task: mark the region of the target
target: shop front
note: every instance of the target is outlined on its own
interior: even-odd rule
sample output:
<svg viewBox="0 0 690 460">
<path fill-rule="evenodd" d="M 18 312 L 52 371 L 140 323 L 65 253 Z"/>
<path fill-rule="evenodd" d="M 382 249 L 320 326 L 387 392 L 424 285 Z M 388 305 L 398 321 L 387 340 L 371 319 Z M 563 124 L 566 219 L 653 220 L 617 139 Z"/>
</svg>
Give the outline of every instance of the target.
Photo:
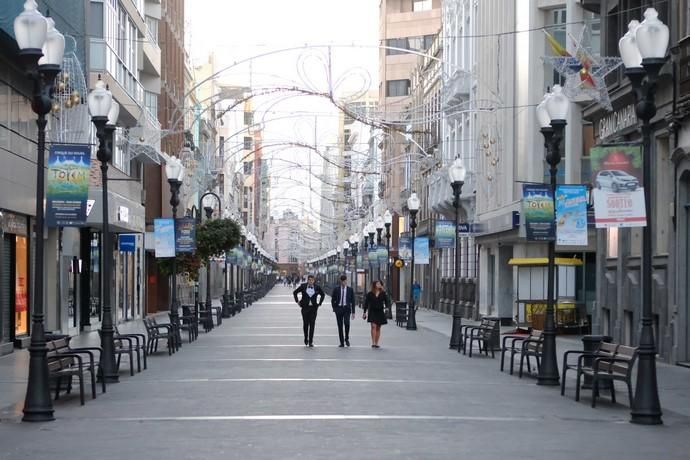
<svg viewBox="0 0 690 460">
<path fill-rule="evenodd" d="M 22 344 L 29 340 L 30 326 L 29 287 L 29 244 L 28 233 L 29 217 L 6 211 L 2 211 L 0 238 L 0 355 L 11 352 L 14 346 Z"/>
</svg>

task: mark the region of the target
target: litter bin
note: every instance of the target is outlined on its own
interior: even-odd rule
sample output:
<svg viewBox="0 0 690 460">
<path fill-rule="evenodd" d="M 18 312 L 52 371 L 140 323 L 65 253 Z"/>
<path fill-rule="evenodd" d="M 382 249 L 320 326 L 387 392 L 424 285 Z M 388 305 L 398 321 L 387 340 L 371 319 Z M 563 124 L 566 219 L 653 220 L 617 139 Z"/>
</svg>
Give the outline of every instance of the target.
<svg viewBox="0 0 690 460">
<path fill-rule="evenodd" d="M 407 324 L 407 302 L 403 301 L 395 301 L 396 307 L 396 314 L 395 318 L 397 326 L 402 326 Z"/>
</svg>

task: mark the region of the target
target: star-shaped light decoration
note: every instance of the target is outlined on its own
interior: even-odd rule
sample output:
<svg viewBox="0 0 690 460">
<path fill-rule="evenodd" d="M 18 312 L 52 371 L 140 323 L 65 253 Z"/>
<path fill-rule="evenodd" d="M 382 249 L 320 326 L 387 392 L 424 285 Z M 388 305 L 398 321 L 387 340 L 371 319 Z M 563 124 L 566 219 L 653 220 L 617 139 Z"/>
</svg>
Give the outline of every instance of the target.
<svg viewBox="0 0 690 460">
<path fill-rule="evenodd" d="M 550 63 L 558 73 L 564 77 L 563 93 L 570 99 L 575 99 L 582 95 L 594 100 L 611 112 L 612 107 L 605 79 L 607 75 L 617 69 L 622 63 L 622 59 L 618 57 L 604 57 L 592 54 L 590 47 L 586 46 L 584 38 L 587 27 L 583 27 L 578 40 L 570 35 L 573 45 L 575 56 L 562 47 L 553 36 L 544 30 L 547 40 L 556 56 L 543 56 L 544 62 Z"/>
</svg>

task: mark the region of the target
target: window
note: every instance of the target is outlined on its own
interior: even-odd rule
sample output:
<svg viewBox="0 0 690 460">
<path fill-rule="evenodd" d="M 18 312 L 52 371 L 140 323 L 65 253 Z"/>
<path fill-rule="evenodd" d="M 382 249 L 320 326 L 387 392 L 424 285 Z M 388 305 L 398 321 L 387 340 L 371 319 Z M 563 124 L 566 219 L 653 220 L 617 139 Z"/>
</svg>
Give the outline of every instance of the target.
<svg viewBox="0 0 690 460">
<path fill-rule="evenodd" d="M 99 2 L 93 2 L 93 0 L 90 4 L 88 25 L 89 29 L 89 35 L 94 38 L 103 38 L 104 17 L 103 8 L 103 3 Z"/>
<path fill-rule="evenodd" d="M 159 23 L 158 19 L 150 16 L 146 16 L 146 20 L 145 18 L 147 29 L 147 33 L 149 38 L 153 43 L 158 44 L 158 29 Z"/>
<path fill-rule="evenodd" d="M 396 49 L 386 49 L 386 55 L 392 55 L 407 54 L 402 50 L 427 51 L 431 46 L 436 35 L 431 34 L 431 35 L 407 37 L 387 39 L 386 42 L 386 46 L 397 48 L 401 48 L 400 50 Z"/>
<path fill-rule="evenodd" d="M 145 106 L 150 115 L 155 119 L 157 119 L 158 109 L 158 94 L 148 91 L 144 91 L 145 101 Z"/>
<path fill-rule="evenodd" d="M 566 32 L 566 9 L 558 9 L 551 12 L 549 26 L 547 30 L 564 49 L 567 45 Z M 545 64 L 545 85 L 549 88 L 556 84 L 564 85 L 564 78 L 555 70 L 551 64 Z M 548 42 L 545 39 L 545 55 L 552 56 L 555 54 Z"/>
<path fill-rule="evenodd" d="M 245 175 L 251 175 L 252 173 L 252 166 L 253 162 L 251 161 L 245 161 L 243 165 L 244 169 L 243 171 Z"/>
<path fill-rule="evenodd" d="M 432 8 L 432 0 L 413 0 L 412 5 L 412 9 L 414 12 L 427 11 L 431 10 Z"/>
<path fill-rule="evenodd" d="M 410 79 L 404 79 L 402 80 L 390 80 L 386 81 L 386 97 L 394 97 L 405 96 L 409 95 L 410 85 Z"/>
<path fill-rule="evenodd" d="M 243 138 L 243 142 L 244 146 L 243 145 L 244 150 L 252 150 L 253 138 L 248 136 L 246 136 Z"/>
<path fill-rule="evenodd" d="M 253 119 L 253 115 L 254 115 L 252 111 L 245 111 L 244 114 L 244 125 L 249 126 L 253 125 L 254 124 Z"/>
</svg>

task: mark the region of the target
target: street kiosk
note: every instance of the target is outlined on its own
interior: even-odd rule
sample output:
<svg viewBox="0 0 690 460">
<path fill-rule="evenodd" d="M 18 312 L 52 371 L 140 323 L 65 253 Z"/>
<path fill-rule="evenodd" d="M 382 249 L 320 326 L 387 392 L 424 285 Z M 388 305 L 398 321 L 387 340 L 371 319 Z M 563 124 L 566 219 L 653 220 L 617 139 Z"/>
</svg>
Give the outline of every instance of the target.
<svg viewBox="0 0 690 460">
<path fill-rule="evenodd" d="M 508 264 L 517 268 L 517 322 L 519 327 L 529 327 L 539 330 L 543 330 L 547 303 L 548 270 L 548 258 L 511 258 Z M 554 315 L 556 327 L 561 330 L 576 328 L 581 333 L 587 325 L 586 307 L 584 303 L 576 301 L 576 269 L 583 265 L 583 260 L 576 258 L 562 258 L 556 257 L 555 262 L 556 267 L 554 289 L 555 306 Z"/>
</svg>

